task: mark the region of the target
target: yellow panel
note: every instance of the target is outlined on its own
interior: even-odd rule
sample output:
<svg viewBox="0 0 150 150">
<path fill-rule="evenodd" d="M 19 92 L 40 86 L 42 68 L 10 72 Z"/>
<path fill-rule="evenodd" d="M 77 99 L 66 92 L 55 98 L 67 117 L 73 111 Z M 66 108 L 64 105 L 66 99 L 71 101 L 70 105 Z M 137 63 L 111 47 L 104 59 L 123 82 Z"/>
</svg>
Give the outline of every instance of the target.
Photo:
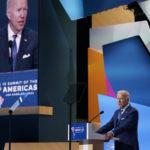
<svg viewBox="0 0 150 150">
<path fill-rule="evenodd" d="M 95 50 L 91 48 L 89 48 L 88 51 L 88 120 L 89 120 L 95 116 L 95 115 L 99 113 L 98 101 L 98 97 L 97 94 L 100 93 L 106 95 L 107 95 L 106 85 L 105 78 L 104 65 L 103 54 L 99 51 Z M 100 122 L 99 117 L 92 121 L 95 122 Z"/>
<path fill-rule="evenodd" d="M 127 9 L 127 5 L 125 5 L 115 8 L 105 11 L 92 15 L 92 26 L 93 28 L 98 27 L 106 26 L 111 25 L 121 24 L 126 23 L 133 22 L 135 21 L 134 16 L 134 15 L 133 11 L 127 10 L 126 7 Z"/>
</svg>

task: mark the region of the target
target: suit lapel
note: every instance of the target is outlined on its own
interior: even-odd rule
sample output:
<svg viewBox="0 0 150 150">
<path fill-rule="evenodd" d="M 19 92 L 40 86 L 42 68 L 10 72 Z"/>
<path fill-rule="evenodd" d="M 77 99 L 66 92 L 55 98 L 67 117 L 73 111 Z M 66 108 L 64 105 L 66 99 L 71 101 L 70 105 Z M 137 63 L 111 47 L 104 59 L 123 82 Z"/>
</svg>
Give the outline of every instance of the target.
<svg viewBox="0 0 150 150">
<path fill-rule="evenodd" d="M 27 30 L 25 28 L 22 33 L 22 35 L 20 45 L 18 54 L 18 58 L 22 57 L 25 52 L 26 52 L 29 41 L 28 38 Z"/>
<path fill-rule="evenodd" d="M 128 114 L 129 109 L 130 111 L 131 106 L 129 104 L 129 106 L 122 115 L 121 118 L 125 118 Z"/>
<path fill-rule="evenodd" d="M 16 68 L 17 70 L 20 66 L 18 65 L 20 65 L 23 58 L 23 56 L 25 53 L 26 52 L 29 41 L 28 40 L 27 30 L 25 28 L 22 32 L 22 34 L 20 44 L 18 53 L 16 63 Z"/>
<path fill-rule="evenodd" d="M 127 114 L 128 116 L 128 111 L 130 110 L 131 106 L 129 104 L 129 106 L 120 117 L 120 120 L 118 120 L 117 125 L 119 125 L 121 120 L 127 119 L 126 118 Z M 119 113 L 118 112 L 118 114 L 119 114 Z"/>
</svg>

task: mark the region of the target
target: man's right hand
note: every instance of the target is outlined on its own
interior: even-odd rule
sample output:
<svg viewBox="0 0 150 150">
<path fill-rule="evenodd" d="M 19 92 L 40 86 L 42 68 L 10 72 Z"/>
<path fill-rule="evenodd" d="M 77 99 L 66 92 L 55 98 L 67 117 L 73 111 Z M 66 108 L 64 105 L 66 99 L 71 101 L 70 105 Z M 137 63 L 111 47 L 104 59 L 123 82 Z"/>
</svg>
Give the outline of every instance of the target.
<svg viewBox="0 0 150 150">
<path fill-rule="evenodd" d="M 111 132 L 104 134 L 106 135 L 105 142 L 107 142 L 115 135 Z"/>
</svg>

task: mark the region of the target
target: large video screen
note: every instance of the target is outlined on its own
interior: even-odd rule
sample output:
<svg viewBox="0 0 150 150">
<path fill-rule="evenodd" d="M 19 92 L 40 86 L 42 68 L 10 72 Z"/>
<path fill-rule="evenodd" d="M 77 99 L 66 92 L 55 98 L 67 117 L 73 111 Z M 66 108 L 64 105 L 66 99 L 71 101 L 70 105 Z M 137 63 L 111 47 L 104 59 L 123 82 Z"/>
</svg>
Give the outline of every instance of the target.
<svg viewBox="0 0 150 150">
<path fill-rule="evenodd" d="M 37 94 L 38 90 L 38 36 L 38 0 L 1 0 L 0 3 L 0 79 L 1 77 L 0 84 L 0 108 L 10 107 L 18 100 L 20 106 L 31 106 L 38 105 L 38 98 Z"/>
</svg>

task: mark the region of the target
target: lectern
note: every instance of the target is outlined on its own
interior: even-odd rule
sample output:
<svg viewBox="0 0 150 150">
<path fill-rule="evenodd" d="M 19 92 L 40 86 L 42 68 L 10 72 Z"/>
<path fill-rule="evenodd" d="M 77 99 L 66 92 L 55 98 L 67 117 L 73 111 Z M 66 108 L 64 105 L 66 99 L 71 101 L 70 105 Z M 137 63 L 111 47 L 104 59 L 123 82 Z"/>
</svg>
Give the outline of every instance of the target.
<svg viewBox="0 0 150 150">
<path fill-rule="evenodd" d="M 100 127 L 95 124 L 91 123 L 72 123 L 71 128 L 71 140 L 74 141 L 80 141 L 79 146 L 79 150 L 102 150 L 104 149 L 104 145 L 105 135 L 96 133 L 94 132 Z M 68 132 L 68 141 L 70 137 L 69 136 L 69 129 Z M 114 140 L 117 140 L 117 138 L 114 138 Z"/>
<path fill-rule="evenodd" d="M 1 124 L 0 133 L 0 149 L 3 149 L 4 143 L 9 141 L 9 149 L 11 149 L 11 142 L 38 142 L 40 133 L 39 126 L 39 122 L 43 117 L 44 116 L 42 115 L 51 116 L 53 112 L 52 107 L 46 106 L 42 106 L 38 105 L 40 104 L 38 100 L 38 70 L 28 70 L 24 71 L 10 72 L 4 73 L 0 73 L 0 120 Z M 9 119 L 8 114 L 9 110 L 13 111 L 13 118 L 10 114 L 10 118 Z M 24 99 L 22 96 L 27 94 L 28 96 Z"/>
</svg>

